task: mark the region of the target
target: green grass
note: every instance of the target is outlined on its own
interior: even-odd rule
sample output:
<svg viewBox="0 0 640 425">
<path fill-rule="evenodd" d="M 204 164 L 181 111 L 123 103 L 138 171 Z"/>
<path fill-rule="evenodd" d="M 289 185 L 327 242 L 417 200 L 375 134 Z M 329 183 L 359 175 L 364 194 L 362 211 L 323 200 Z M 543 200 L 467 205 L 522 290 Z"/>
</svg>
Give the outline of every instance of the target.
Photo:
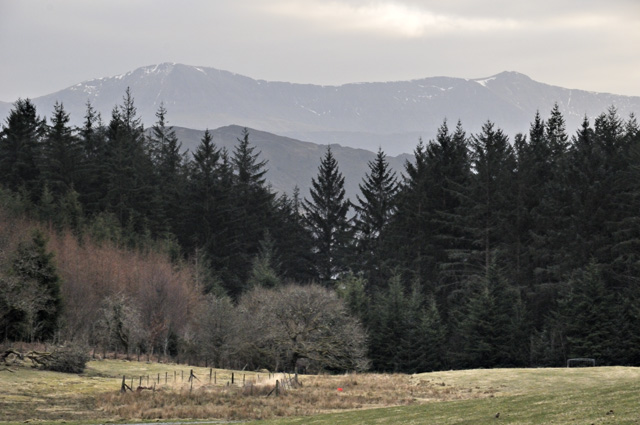
<svg viewBox="0 0 640 425">
<path fill-rule="evenodd" d="M 42 424 L 73 424 L 134 422 L 144 418 L 162 418 L 161 421 L 190 417 L 224 419 L 225 413 L 215 417 L 196 413 L 209 411 L 206 403 L 219 402 L 227 406 L 228 418 L 244 417 L 239 414 L 255 408 L 258 417 L 268 417 L 304 414 L 303 402 L 312 407 L 307 412 L 349 410 L 336 413 L 265 420 L 250 423 L 269 425 L 300 424 L 430 424 L 640 424 L 640 368 L 612 367 L 561 369 L 503 369 L 438 372 L 416 375 L 338 375 L 301 378 L 305 385 L 280 398 L 260 396 L 235 396 L 226 389 L 232 371 L 215 370 L 221 392 L 214 392 L 209 381 L 209 369 L 170 364 L 106 360 L 90 362 L 85 374 L 77 375 L 40 371 L 26 367 L 13 368 L 15 373 L 0 370 L 0 425 L 10 425 L 27 422 Z M 159 372 L 161 392 L 120 397 L 118 391 L 124 374 L 129 385 L 133 376 L 135 389 L 142 375 L 145 387 L 147 374 L 152 385 Z M 187 378 L 192 368 L 203 387 L 190 393 Z M 123 412 L 137 411 L 141 414 L 115 414 L 111 403 L 123 404 Z M 236 380 L 241 382 L 244 372 L 235 372 Z M 370 408 L 394 404 L 404 404 L 396 407 Z M 255 378 L 255 374 L 246 372 L 247 380 Z M 344 387 L 344 392 L 336 393 L 336 387 Z M 186 412 L 186 416 L 175 415 L 177 411 Z M 178 382 L 172 382 L 174 370 Z M 153 416 L 160 411 L 165 416 Z M 169 382 L 164 384 L 165 372 Z"/>
<path fill-rule="evenodd" d="M 0 371 L 0 424 L 5 425 L 23 423 L 27 421 L 41 424 L 48 423 L 81 423 L 116 422 L 122 419 L 101 412 L 97 399 L 106 394 L 117 394 L 121 386 L 122 376 L 126 375 L 126 383 L 136 389 L 142 376 L 142 386 L 152 386 L 156 384 L 158 388 L 169 388 L 175 391 L 188 390 L 190 384 L 188 380 L 191 369 L 199 380 L 195 382 L 194 388 L 209 383 L 209 369 L 181 365 L 112 360 L 89 362 L 85 373 L 79 375 L 37 370 L 28 366 L 12 367 L 12 372 L 6 370 Z M 212 369 L 216 374 L 217 386 L 225 386 L 231 379 L 231 370 Z M 254 372 L 235 372 L 235 377 L 240 383 L 245 373 L 247 380 L 255 376 Z M 160 373 L 160 383 L 155 382 L 158 378 Z M 165 375 L 168 381 L 165 385 Z"/>
<path fill-rule="evenodd" d="M 519 424 L 640 424 L 640 369 L 623 367 L 604 367 L 600 368 L 560 369 L 506 369 L 445 372 L 417 375 L 413 378 L 419 381 L 443 382 L 447 385 L 491 392 L 487 398 L 436 402 L 418 405 L 347 412 L 303 418 L 294 418 L 266 421 L 261 421 L 263 425 L 290 424 L 328 425 L 386 424 L 432 425 L 437 424 Z"/>
</svg>

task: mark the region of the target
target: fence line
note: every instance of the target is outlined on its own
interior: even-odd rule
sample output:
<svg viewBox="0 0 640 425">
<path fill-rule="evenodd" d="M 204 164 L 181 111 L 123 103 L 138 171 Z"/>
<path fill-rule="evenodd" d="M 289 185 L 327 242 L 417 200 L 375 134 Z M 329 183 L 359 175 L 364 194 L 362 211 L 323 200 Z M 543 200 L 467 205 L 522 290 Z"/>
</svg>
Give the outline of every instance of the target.
<svg viewBox="0 0 640 425">
<path fill-rule="evenodd" d="M 187 378 L 185 381 L 185 369 L 173 370 L 173 378 L 168 370 L 164 370 L 164 378 L 161 371 L 139 375 L 128 374 L 122 374 L 121 392 L 132 391 L 153 390 L 167 387 L 174 388 L 178 387 L 193 390 L 195 381 L 200 388 L 208 386 L 230 386 L 245 387 L 249 385 L 255 385 L 261 382 L 261 377 L 259 372 L 242 372 L 242 383 L 240 381 L 236 371 L 230 371 L 227 373 L 217 373 L 220 371 L 210 368 L 203 380 L 203 371 L 197 372 L 190 368 L 187 373 Z M 263 373 L 263 376 L 273 377 L 275 380 L 276 374 L 267 373 Z M 134 383 L 138 383 L 137 387 L 134 387 Z"/>
</svg>

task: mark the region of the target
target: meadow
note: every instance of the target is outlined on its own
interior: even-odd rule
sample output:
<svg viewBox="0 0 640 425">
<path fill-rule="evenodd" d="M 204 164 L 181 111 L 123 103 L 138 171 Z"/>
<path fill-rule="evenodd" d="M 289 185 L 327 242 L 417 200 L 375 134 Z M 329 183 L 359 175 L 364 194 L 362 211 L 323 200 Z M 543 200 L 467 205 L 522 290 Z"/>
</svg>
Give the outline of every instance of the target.
<svg viewBox="0 0 640 425">
<path fill-rule="evenodd" d="M 298 388 L 283 387 L 277 397 L 274 392 L 275 380 L 288 382 L 289 375 L 190 367 L 183 365 L 117 360 L 89 361 L 86 373 L 78 375 L 41 371 L 23 365 L 0 370 L 0 424 L 35 423 L 114 423 L 148 421 L 197 420 L 258 421 L 262 424 L 497 424 L 640 424 L 640 368 L 620 367 L 526 369 L 493 369 L 437 372 L 413 375 L 381 374 L 300 375 Z M 123 375 L 134 391 L 120 392 Z M 192 369 L 197 379 L 188 380 Z M 138 385 L 146 388 L 136 392 Z"/>
</svg>

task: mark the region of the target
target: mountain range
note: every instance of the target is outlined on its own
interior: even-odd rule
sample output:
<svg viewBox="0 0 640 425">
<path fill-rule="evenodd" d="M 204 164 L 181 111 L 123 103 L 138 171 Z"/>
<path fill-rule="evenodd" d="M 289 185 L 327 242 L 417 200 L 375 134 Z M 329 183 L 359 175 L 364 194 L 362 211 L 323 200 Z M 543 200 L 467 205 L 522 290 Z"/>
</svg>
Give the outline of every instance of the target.
<svg viewBox="0 0 640 425">
<path fill-rule="evenodd" d="M 212 68 L 169 63 L 138 68 L 125 74 L 86 81 L 51 94 L 32 99 L 41 115 L 50 115 L 55 101 L 62 101 L 74 124 L 80 124 L 85 113 L 87 100 L 91 102 L 107 122 L 114 105 L 121 104 L 126 88 L 130 86 L 139 114 L 148 128 L 155 120 L 155 113 L 162 101 L 168 111 L 167 119 L 171 125 L 202 130 L 237 125 L 320 144 L 336 144 L 375 151 L 380 146 L 390 156 L 412 152 L 420 138 L 428 141 L 434 137 L 439 126 L 446 118 L 452 128 L 459 119 L 468 133 L 477 133 L 488 119 L 512 136 L 519 132 L 526 132 L 537 110 L 545 118 L 556 102 L 567 121 L 567 131 L 573 135 L 586 115 L 592 119 L 614 105 L 622 117 L 640 111 L 640 97 L 625 96 L 562 88 L 537 82 L 518 72 L 504 72 L 488 78 L 473 79 L 434 77 L 406 81 L 359 83 L 331 86 L 264 81 Z M 5 118 L 12 104 L 0 102 L 0 118 Z"/>
</svg>

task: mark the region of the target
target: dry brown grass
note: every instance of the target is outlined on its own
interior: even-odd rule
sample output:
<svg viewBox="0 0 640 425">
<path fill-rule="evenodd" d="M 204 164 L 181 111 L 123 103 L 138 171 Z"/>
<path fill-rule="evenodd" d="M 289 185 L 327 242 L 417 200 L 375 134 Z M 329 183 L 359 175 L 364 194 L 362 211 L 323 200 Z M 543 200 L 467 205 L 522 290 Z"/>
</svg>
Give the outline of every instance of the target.
<svg viewBox="0 0 640 425">
<path fill-rule="evenodd" d="M 406 375 L 394 374 L 349 374 L 339 375 L 300 376 L 302 387 L 286 389 L 280 396 L 275 396 L 273 390 L 276 378 L 282 379 L 282 375 L 278 375 L 270 381 L 247 381 L 245 385 L 197 385 L 190 391 L 185 385 L 156 387 L 155 391 L 148 390 L 124 394 L 113 392 L 98 397 L 96 404 L 107 416 L 125 418 L 149 419 L 188 418 L 196 419 L 215 418 L 234 420 L 267 419 L 276 417 L 303 416 L 332 412 L 390 406 L 412 405 L 432 401 L 456 400 L 491 396 L 493 391 L 453 387 L 443 382 L 433 382 Z"/>
<path fill-rule="evenodd" d="M 391 406 L 403 406 L 427 403 L 433 401 L 457 400 L 493 396 L 495 390 L 486 387 L 474 388 L 460 381 L 455 383 L 455 376 L 382 374 L 302 375 L 298 378 L 302 385 L 298 388 L 286 388 L 276 398 L 274 388 L 276 379 L 282 382 L 283 374 L 269 376 L 268 372 L 252 372 L 199 368 L 182 365 L 116 360 L 89 361 L 87 370 L 82 376 L 34 370 L 26 365 L 12 367 L 13 372 L 0 371 L 0 423 L 33 420 L 79 422 L 102 421 L 172 419 L 212 419 L 243 420 L 275 418 Z M 152 388 L 135 392 L 119 393 L 123 374 L 127 384 L 137 390 L 142 376 L 142 386 Z M 192 386 L 188 379 L 191 368 L 197 377 Z M 235 383 L 231 385 L 231 373 L 234 373 Z M 210 383 L 209 372 L 214 372 Z"/>
</svg>

